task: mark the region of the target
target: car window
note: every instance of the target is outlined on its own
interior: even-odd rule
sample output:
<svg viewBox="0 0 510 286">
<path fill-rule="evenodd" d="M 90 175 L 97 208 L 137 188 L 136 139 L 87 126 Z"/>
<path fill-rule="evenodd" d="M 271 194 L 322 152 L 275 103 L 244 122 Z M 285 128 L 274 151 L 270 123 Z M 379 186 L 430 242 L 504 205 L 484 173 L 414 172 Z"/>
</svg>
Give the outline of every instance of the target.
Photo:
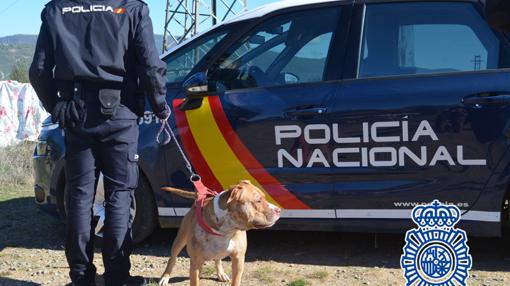
<svg viewBox="0 0 510 286">
<path fill-rule="evenodd" d="M 500 41 L 471 3 L 399 3 L 367 5 L 359 67 L 358 78 L 394 75 L 424 74 L 435 73 L 471 71 L 493 69 L 498 69 L 500 60 Z"/>
<path fill-rule="evenodd" d="M 333 33 L 329 32 L 320 35 L 308 42 L 291 60 L 285 67 L 281 73 L 296 76 L 299 82 L 312 82 L 321 81 L 323 77 L 327 59 L 329 47 L 331 43 Z"/>
<path fill-rule="evenodd" d="M 329 48 L 339 19 L 340 7 L 309 10 L 304 12 L 297 12 L 275 17 L 259 25 L 230 48 L 219 59 L 209 70 L 210 79 L 220 81 L 227 90 L 300 83 L 323 81 Z"/>
<path fill-rule="evenodd" d="M 291 22 L 288 21 L 284 23 L 278 23 L 266 30 L 259 31 L 255 34 L 249 35 L 242 44 L 219 63 L 220 68 L 228 68 L 234 66 L 234 65 L 245 66 L 249 64 L 257 66 L 263 70 L 266 71 L 269 66 L 283 50 L 285 47 L 285 41 Z M 250 52 L 253 55 L 250 59 Z"/>
<path fill-rule="evenodd" d="M 222 31 L 196 40 L 186 47 L 169 56 L 166 60 L 167 66 L 167 83 L 181 82 L 208 52 L 224 38 L 228 32 Z"/>
</svg>

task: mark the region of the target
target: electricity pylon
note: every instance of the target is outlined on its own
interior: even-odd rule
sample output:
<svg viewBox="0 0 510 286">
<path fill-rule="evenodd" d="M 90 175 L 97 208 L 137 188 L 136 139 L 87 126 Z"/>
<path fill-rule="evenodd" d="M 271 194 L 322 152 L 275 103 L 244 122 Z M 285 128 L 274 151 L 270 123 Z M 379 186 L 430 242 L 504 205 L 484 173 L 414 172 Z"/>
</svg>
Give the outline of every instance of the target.
<svg viewBox="0 0 510 286">
<path fill-rule="evenodd" d="M 247 10 L 247 0 L 167 0 L 163 45 L 163 52 L 173 45 L 179 43 L 192 36 L 200 32 L 201 29 L 215 25 L 239 13 Z"/>
</svg>

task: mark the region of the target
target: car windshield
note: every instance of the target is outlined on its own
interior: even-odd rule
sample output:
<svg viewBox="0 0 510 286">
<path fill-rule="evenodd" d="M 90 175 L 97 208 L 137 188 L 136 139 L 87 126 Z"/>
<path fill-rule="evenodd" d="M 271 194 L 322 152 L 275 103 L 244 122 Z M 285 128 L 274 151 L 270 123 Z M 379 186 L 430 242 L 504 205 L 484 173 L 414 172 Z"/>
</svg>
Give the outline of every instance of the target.
<svg viewBox="0 0 510 286">
<path fill-rule="evenodd" d="M 201 60 L 228 34 L 228 31 L 222 30 L 197 39 L 193 41 L 189 44 L 166 57 L 165 61 L 167 64 L 167 84 L 182 82 L 184 79 Z"/>
</svg>

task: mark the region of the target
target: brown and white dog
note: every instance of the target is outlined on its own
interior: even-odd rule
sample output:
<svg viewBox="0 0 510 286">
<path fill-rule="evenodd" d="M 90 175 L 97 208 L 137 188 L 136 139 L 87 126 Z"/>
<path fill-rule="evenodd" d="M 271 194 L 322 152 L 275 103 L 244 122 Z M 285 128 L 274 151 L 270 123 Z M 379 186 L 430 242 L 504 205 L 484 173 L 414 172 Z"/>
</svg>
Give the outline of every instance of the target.
<svg viewBox="0 0 510 286">
<path fill-rule="evenodd" d="M 222 266 L 221 259 L 230 256 L 232 263 L 232 286 L 240 286 L 243 272 L 247 243 L 246 230 L 268 228 L 275 224 L 280 217 L 281 210 L 267 201 L 264 193 L 249 181 L 244 180 L 214 198 L 208 199 L 205 204 L 203 214 L 206 222 L 213 230 L 222 235 L 218 236 L 205 232 L 197 222 L 194 207 L 189 211 L 183 219 L 180 228 L 171 248 L 170 259 L 159 283 L 160 286 L 168 285 L 177 257 L 185 246 L 190 257 L 190 286 L 199 286 L 199 278 L 202 267 L 205 261 L 214 260 L 216 265 L 218 279 L 222 282 L 231 281 Z M 186 198 L 195 199 L 196 193 L 165 187 L 164 190 Z"/>
</svg>

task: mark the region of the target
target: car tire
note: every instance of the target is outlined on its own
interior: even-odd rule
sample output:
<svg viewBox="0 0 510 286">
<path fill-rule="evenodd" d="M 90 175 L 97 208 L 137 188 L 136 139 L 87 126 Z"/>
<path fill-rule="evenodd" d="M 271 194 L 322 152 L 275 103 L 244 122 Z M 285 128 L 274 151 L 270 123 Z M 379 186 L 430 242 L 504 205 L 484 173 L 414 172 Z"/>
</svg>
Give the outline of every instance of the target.
<svg viewBox="0 0 510 286">
<path fill-rule="evenodd" d="M 142 175 L 140 175 L 139 184 L 135 192 L 135 212 L 132 227 L 133 244 L 139 244 L 149 237 L 154 231 L 158 225 L 157 218 L 157 209 L 152 189 L 146 178 Z"/>
<path fill-rule="evenodd" d="M 152 189 L 146 178 L 141 174 L 139 179 L 139 183 L 134 195 L 135 198 L 132 211 L 134 218 L 132 225 L 132 234 L 133 244 L 138 244 L 142 242 L 150 236 L 158 225 L 157 220 L 157 209 Z M 57 205 L 59 213 L 66 223 L 67 212 L 66 203 L 68 199 L 65 183 L 65 177 L 62 175 L 58 185 L 57 200 Z M 95 240 L 100 244 L 102 240 L 101 228 L 101 224 L 98 229 L 96 226 L 96 236 Z M 101 218 L 95 215 L 96 222 L 101 223 Z M 95 210 L 94 209 L 96 215 L 96 208 Z"/>
</svg>

